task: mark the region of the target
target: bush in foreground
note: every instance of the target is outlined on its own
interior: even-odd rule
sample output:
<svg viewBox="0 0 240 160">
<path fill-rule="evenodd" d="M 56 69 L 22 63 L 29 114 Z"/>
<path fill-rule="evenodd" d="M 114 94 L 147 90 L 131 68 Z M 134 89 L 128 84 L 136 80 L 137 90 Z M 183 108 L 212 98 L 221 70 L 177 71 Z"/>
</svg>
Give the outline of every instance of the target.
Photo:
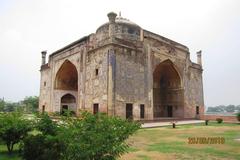
<svg viewBox="0 0 240 160">
<path fill-rule="evenodd" d="M 130 122 L 117 117 L 111 117 L 100 113 L 96 115 L 91 114 L 86 112 L 82 112 L 81 119 L 71 119 L 68 123 L 67 127 L 63 130 L 66 130 L 60 135 L 67 145 L 67 149 L 64 155 L 64 159 L 69 160 L 76 160 L 80 159 L 93 160 L 97 159 L 98 160 L 111 160 L 115 159 L 121 155 L 126 152 L 129 146 L 125 141 L 128 137 L 134 133 L 140 128 L 140 124 L 134 122 Z"/>
<path fill-rule="evenodd" d="M 11 154 L 14 148 L 14 145 L 18 143 L 26 137 L 28 132 L 32 130 L 32 125 L 30 121 L 23 118 L 23 117 L 21 113 L 13 112 L 10 113 L 1 113 L 0 116 L 0 137 L 3 142 L 7 145 L 7 147 L 9 154 Z"/>
<path fill-rule="evenodd" d="M 36 135 L 30 135 L 24 139 L 23 144 L 22 155 L 25 160 L 52 160 L 56 159 L 57 160 L 61 159 L 61 156 L 64 151 L 65 147 L 64 143 L 57 137 L 49 135 L 38 134 Z"/>
<path fill-rule="evenodd" d="M 115 159 L 127 151 L 128 147 L 129 147 L 125 140 L 134 133 L 140 128 L 140 124 L 121 119 L 117 117 L 111 117 L 101 113 L 94 115 L 90 113 L 83 112 L 80 118 L 72 117 L 65 117 L 57 123 L 52 121 L 47 115 L 40 116 L 35 128 L 39 131 L 39 134 L 33 135 L 28 136 L 24 141 L 23 148 L 23 158 L 27 160 L 35 159 L 36 160 L 48 160 L 52 159 L 67 160 L 77 160 L 81 159 L 88 160 L 113 160 Z"/>
<path fill-rule="evenodd" d="M 58 127 L 57 123 L 52 120 L 48 115 L 49 114 L 44 113 L 42 114 L 37 115 L 38 119 L 36 125 L 36 130 L 40 131 L 43 135 L 50 135 L 55 136 L 57 133 Z"/>
</svg>

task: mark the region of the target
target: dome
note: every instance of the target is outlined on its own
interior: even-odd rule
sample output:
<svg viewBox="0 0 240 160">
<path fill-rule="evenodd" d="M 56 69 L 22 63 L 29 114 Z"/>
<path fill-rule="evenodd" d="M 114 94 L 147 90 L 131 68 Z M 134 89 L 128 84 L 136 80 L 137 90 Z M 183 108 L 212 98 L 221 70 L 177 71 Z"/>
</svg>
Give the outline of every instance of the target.
<svg viewBox="0 0 240 160">
<path fill-rule="evenodd" d="M 115 22 L 118 23 L 122 23 L 132 25 L 138 27 L 140 27 L 135 23 L 133 22 L 128 19 L 121 17 L 121 15 L 117 17 L 116 18 Z"/>
<path fill-rule="evenodd" d="M 140 33 L 141 27 L 135 23 L 125 18 L 121 17 L 121 15 L 120 13 L 118 17 L 117 14 L 113 12 L 111 12 L 108 14 L 109 22 L 106 23 L 102 25 L 97 29 L 96 34 L 98 40 L 100 41 L 105 39 L 109 37 L 109 25 L 111 24 L 115 24 L 114 27 L 114 36 L 118 38 L 129 40 L 140 40 Z"/>
<path fill-rule="evenodd" d="M 124 18 L 120 15 L 122 14 L 120 12 L 119 14 L 115 19 L 115 23 L 117 24 L 121 24 L 125 25 L 123 24 L 128 25 L 133 27 L 142 28 L 140 26 L 126 18 Z M 105 23 L 98 28 L 97 31 L 98 33 L 98 29 L 99 30 L 104 27 L 109 25 L 109 22 L 107 22 Z"/>
</svg>

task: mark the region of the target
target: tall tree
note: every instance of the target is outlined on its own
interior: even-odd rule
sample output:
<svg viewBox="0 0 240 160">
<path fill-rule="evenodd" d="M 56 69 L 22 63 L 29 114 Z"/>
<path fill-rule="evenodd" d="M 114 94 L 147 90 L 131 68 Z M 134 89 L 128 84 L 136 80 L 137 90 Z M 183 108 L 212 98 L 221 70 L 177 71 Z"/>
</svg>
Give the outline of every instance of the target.
<svg viewBox="0 0 240 160">
<path fill-rule="evenodd" d="M 27 134 L 32 128 L 32 125 L 29 119 L 24 119 L 21 113 L 14 112 L 10 112 L 10 113 L 5 112 L 0 114 L 0 138 L 7 146 L 8 152 L 11 154 L 13 150 L 14 145 L 18 143 L 22 140 L 24 139 L 24 138 Z"/>
<path fill-rule="evenodd" d="M 39 102 L 39 98 L 36 96 L 28 96 L 30 97 L 25 97 L 23 101 L 22 100 L 22 104 L 23 106 L 25 111 L 29 112 L 33 112 L 37 111 Z"/>
<path fill-rule="evenodd" d="M 5 104 L 4 99 L 1 99 L 0 97 L 0 112 L 3 112 L 4 110 Z"/>
</svg>

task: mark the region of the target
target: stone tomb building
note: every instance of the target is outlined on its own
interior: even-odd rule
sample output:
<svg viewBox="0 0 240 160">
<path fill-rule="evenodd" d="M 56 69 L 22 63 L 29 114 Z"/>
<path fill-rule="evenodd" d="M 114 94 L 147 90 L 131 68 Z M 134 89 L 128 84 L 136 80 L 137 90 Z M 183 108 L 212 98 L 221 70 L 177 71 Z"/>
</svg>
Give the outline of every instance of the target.
<svg viewBox="0 0 240 160">
<path fill-rule="evenodd" d="M 135 120 L 150 120 L 162 118 L 198 118 L 202 115 L 204 111 L 203 88 L 202 77 L 201 52 L 197 52 L 198 62 L 194 64 L 190 59 L 190 55 L 189 50 L 186 46 L 146 30 L 134 23 L 111 12 L 108 16 L 109 21 L 98 28 L 95 33 L 86 36 L 49 55 L 48 63 L 46 63 L 46 52 L 42 51 L 41 79 L 39 105 L 39 110 L 49 112 L 63 112 L 65 108 L 77 114 L 82 110 L 87 110 L 93 113 L 100 112 L 104 112 L 110 115 L 119 116 L 125 118 L 132 118 Z"/>
</svg>

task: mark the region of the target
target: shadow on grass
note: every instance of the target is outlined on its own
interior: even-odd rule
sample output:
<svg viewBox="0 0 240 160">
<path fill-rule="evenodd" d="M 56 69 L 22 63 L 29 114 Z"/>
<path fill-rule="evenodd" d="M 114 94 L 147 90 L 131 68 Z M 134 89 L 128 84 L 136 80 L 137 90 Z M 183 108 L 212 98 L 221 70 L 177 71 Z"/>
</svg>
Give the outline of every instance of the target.
<svg viewBox="0 0 240 160">
<path fill-rule="evenodd" d="M 21 160 L 21 158 L 20 158 L 18 150 L 14 150 L 11 155 L 9 155 L 7 149 L 5 145 L 0 145 L 0 160 Z"/>
</svg>

